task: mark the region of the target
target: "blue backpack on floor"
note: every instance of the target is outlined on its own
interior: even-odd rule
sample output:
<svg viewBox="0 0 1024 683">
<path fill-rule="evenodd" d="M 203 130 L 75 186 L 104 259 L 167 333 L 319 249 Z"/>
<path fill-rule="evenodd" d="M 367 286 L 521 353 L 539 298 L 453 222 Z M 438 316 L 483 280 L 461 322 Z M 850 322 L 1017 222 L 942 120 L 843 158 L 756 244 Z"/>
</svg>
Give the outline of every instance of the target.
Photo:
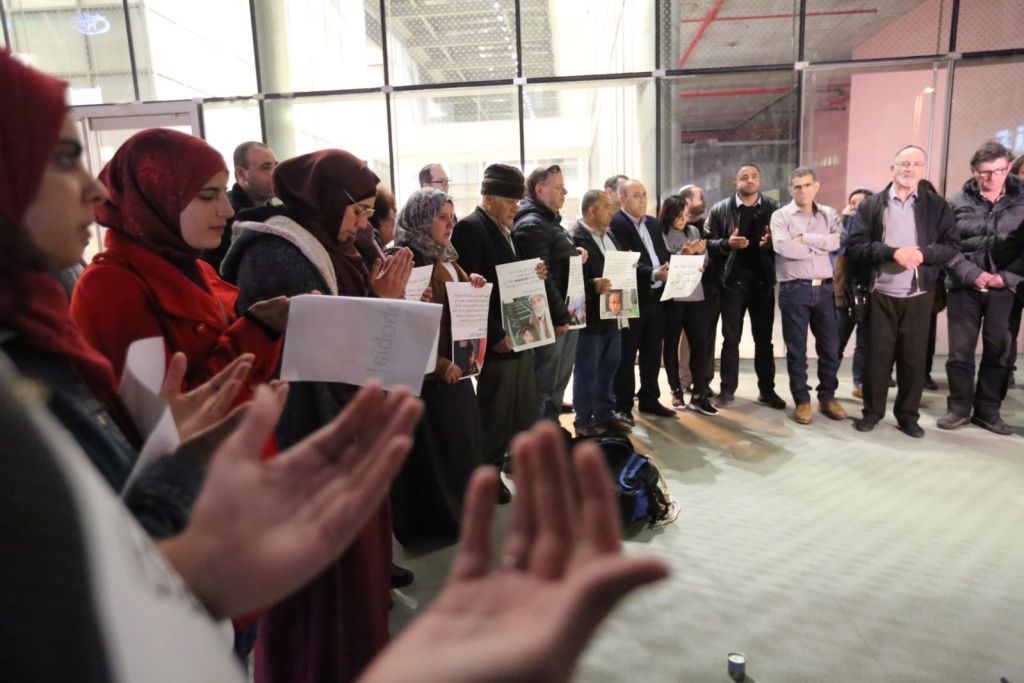
<svg viewBox="0 0 1024 683">
<path fill-rule="evenodd" d="M 622 524 L 626 528 L 637 522 L 642 521 L 652 524 L 664 518 L 669 511 L 670 506 L 658 484 L 661 478 L 659 470 L 647 456 L 637 453 L 628 437 L 601 437 L 597 442 L 603 453 L 616 486 Z"/>
</svg>

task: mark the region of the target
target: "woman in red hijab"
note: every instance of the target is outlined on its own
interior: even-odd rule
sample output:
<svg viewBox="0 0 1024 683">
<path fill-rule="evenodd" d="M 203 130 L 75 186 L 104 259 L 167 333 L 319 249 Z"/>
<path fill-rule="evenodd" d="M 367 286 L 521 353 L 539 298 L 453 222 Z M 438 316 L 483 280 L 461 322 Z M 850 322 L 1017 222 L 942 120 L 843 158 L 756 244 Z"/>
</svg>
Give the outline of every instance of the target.
<svg viewBox="0 0 1024 683">
<path fill-rule="evenodd" d="M 152 538 L 166 538 L 183 529 L 193 501 L 203 481 L 202 467 L 178 456 L 165 456 L 142 468 L 126 490 L 129 476 L 135 466 L 142 439 L 118 394 L 116 375 L 109 361 L 88 344 L 69 315 L 66 291 L 49 273 L 78 264 L 90 234 L 95 207 L 106 199 L 106 190 L 84 167 L 76 126 L 65 110 L 65 83 L 22 65 L 5 51 L 0 51 L 0 92 L 19 106 L 0 108 L 0 168 L 13 169 L 0 184 L 0 347 L 23 375 L 47 387 L 48 408 L 72 436 L 110 486 L 124 497 L 125 503 Z M 220 391 L 201 386 L 196 393 L 220 394 L 223 405 L 204 403 L 210 423 L 224 415 L 252 359 L 246 356 L 227 368 L 217 381 L 223 383 Z M 185 422 L 191 418 L 176 407 L 181 395 L 169 397 L 182 437 L 189 436 Z"/>
<path fill-rule="evenodd" d="M 152 336 L 163 336 L 169 352 L 182 351 L 188 359 L 187 388 L 201 384 L 242 354 L 250 351 L 256 356 L 246 389 L 238 400 L 248 400 L 251 387 L 268 380 L 278 364 L 281 334 L 287 321 L 288 299 L 284 297 L 253 304 L 240 318 L 235 312 L 238 289 L 220 279 L 212 267 L 197 258 L 202 250 L 218 245 L 228 218 L 234 214 L 225 192 L 228 175 L 224 161 L 214 149 L 196 137 L 165 129 L 150 129 L 129 138 L 98 176 L 110 195 L 96 210 L 97 221 L 108 228 L 104 240 L 105 248 L 85 270 L 73 293 L 71 312 L 87 340 L 121 372 L 130 343 Z"/>
</svg>

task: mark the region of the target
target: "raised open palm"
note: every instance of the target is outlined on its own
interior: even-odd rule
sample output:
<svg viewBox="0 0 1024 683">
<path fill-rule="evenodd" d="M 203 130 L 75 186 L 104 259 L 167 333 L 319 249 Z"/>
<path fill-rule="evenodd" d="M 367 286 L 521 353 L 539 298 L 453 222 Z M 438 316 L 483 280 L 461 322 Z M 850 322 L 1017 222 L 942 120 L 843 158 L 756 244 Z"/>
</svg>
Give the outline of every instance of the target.
<svg viewBox="0 0 1024 683">
<path fill-rule="evenodd" d="M 499 568 L 493 568 L 491 528 L 497 484 L 495 468 L 482 468 L 473 478 L 466 498 L 461 544 L 446 586 L 434 603 L 376 660 L 361 682 L 405 680 L 458 682 L 463 681 L 568 681 L 579 656 L 599 624 L 621 598 L 639 586 L 666 577 L 668 569 L 660 560 L 628 557 L 622 553 L 620 526 L 612 486 L 600 453 L 591 445 L 577 447 L 571 466 L 554 425 L 545 424 L 517 437 L 512 446 L 517 488 L 510 531 Z"/>
</svg>

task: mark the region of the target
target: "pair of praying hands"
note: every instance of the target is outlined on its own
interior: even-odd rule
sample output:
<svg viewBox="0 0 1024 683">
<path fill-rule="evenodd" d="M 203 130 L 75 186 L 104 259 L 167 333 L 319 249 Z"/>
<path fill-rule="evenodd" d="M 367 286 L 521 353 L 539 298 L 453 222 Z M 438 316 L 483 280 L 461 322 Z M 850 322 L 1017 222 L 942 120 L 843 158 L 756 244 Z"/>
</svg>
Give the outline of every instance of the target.
<svg viewBox="0 0 1024 683">
<path fill-rule="evenodd" d="M 373 662 L 361 681 L 568 681 L 582 651 L 604 617 L 632 590 L 665 577 L 669 570 L 660 560 L 625 556 L 614 489 L 601 454 L 593 444 L 577 447 L 571 459 L 566 456 L 558 429 L 546 423 L 516 437 L 511 447 L 517 488 L 507 542 L 495 567 L 492 530 L 498 481 L 493 467 L 481 467 L 468 487 L 460 545 L 445 588 L 428 610 Z M 422 412 L 422 404 L 403 390 L 385 393 L 378 384 L 362 388 L 350 404 L 328 425 L 270 460 L 260 460 L 260 452 L 281 414 L 285 393 L 260 387 L 239 425 L 213 457 L 205 485 L 183 534 L 160 544 L 163 553 L 214 618 L 236 616 L 267 607 L 306 583 L 345 550 L 384 498 L 412 443 L 410 435 Z"/>
</svg>

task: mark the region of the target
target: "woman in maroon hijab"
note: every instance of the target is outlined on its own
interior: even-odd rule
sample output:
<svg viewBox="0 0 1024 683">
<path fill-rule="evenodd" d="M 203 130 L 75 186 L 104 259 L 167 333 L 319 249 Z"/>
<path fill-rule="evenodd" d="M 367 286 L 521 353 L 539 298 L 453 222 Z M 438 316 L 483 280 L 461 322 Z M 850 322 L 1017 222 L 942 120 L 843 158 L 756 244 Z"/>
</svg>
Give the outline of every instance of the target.
<svg viewBox="0 0 1024 683">
<path fill-rule="evenodd" d="M 407 249 L 394 256 L 373 261 L 369 269 L 356 247 L 357 232 L 367 227 L 379 178 L 362 161 L 348 152 L 332 149 L 292 158 L 277 165 L 273 176 L 274 192 L 284 205 L 247 211 L 243 220 L 235 224 L 235 238 L 221 265 L 225 278 L 237 283 L 241 291 L 239 305 L 280 296 L 292 296 L 315 289 L 327 295 L 402 297 L 412 265 L 412 254 Z M 388 618 L 391 563 L 391 524 L 387 507 L 382 505 L 343 556 L 308 586 L 268 611 L 261 620 L 255 658 L 256 683 L 301 683 L 353 681 L 388 641 Z M 357 387 L 319 382 L 293 382 L 276 436 L 282 448 L 300 440 L 333 418 L 351 399 Z"/>
<path fill-rule="evenodd" d="M 226 195 L 227 170 L 223 159 L 214 149 L 198 138 L 171 130 L 151 128 L 129 138 L 98 176 L 110 196 L 95 210 L 98 222 L 108 228 L 104 240 L 105 248 L 85 270 L 75 289 L 70 312 L 88 341 L 110 360 L 118 374 L 123 369 L 127 348 L 135 340 L 157 336 L 163 337 L 170 353 L 180 351 L 187 355 L 189 370 L 184 382 L 189 388 L 205 381 L 246 351 L 256 355 L 248 385 L 239 398 L 246 401 L 255 385 L 267 381 L 276 368 L 280 349 L 279 337 L 286 323 L 288 299 L 256 303 L 239 316 L 234 313 L 239 290 L 220 279 L 212 267 L 197 258 L 202 250 L 218 244 L 232 209 Z"/>
</svg>

